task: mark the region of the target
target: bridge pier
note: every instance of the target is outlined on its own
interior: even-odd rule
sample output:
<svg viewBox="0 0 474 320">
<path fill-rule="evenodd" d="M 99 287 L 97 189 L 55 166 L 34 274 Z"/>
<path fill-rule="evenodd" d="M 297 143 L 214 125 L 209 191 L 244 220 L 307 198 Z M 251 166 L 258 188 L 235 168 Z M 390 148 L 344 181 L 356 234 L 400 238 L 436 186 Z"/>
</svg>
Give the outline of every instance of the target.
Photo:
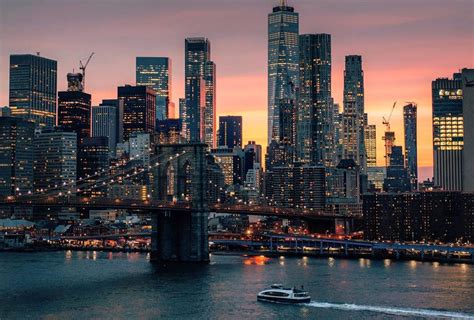
<svg viewBox="0 0 474 320">
<path fill-rule="evenodd" d="M 208 237 L 207 230 L 208 212 L 197 211 L 185 212 L 175 212 L 165 211 L 152 214 L 152 228 L 151 247 L 152 247 L 150 259 L 153 262 L 205 262 L 209 261 Z"/>
</svg>

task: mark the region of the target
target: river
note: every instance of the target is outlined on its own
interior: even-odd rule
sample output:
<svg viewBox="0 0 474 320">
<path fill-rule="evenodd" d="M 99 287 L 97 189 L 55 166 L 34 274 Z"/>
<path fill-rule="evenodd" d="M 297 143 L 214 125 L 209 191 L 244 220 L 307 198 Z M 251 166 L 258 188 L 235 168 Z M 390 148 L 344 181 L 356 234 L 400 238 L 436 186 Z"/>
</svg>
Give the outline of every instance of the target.
<svg viewBox="0 0 474 320">
<path fill-rule="evenodd" d="M 273 258 L 211 255 L 211 263 L 204 265 L 190 264 L 163 270 L 148 262 L 148 254 L 134 253 L 84 252 L 59 251 L 55 252 L 20 253 L 0 253 L 0 319 L 82 319 L 87 318 L 102 319 L 161 318 L 184 319 L 342 319 L 457 318 L 474 319 L 474 266 L 462 264 L 446 265 L 441 263 L 406 261 L 396 262 L 387 260 L 373 261 L 365 259 L 349 260 L 306 258 Z M 304 286 L 311 294 L 313 302 L 303 305 L 290 305 L 256 302 L 256 293 L 272 283 L 282 283 L 289 286 Z"/>
</svg>

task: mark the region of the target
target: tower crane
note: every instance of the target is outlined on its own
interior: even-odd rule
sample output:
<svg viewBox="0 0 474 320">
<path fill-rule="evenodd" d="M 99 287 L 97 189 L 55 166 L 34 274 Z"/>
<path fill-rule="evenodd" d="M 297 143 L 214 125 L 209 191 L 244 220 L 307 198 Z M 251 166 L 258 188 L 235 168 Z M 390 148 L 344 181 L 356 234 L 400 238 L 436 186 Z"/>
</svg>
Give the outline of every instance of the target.
<svg viewBox="0 0 474 320">
<path fill-rule="evenodd" d="M 388 117 L 389 118 L 385 118 L 385 116 L 383 116 L 383 124 L 387 127 L 387 131 L 390 131 L 390 120 L 392 116 L 394 110 L 396 106 L 397 101 L 395 101 L 393 105 L 390 113 Z"/>
<path fill-rule="evenodd" d="M 386 130 L 384 135 L 382 139 L 384 140 L 385 144 L 385 164 L 387 168 L 390 164 L 390 159 L 392 151 L 392 148 L 394 144 L 395 140 L 395 132 L 391 131 L 390 128 L 390 121 L 397 102 L 395 100 L 389 115 L 386 119 L 384 115 L 383 117 L 383 121 L 382 123 L 386 126 Z"/>
<path fill-rule="evenodd" d="M 88 65 L 90 61 L 94 54 L 94 52 L 92 52 L 85 63 L 84 65 L 82 62 L 82 60 L 80 60 L 80 69 L 82 72 L 82 85 L 84 91 L 85 89 L 85 72 Z"/>
</svg>

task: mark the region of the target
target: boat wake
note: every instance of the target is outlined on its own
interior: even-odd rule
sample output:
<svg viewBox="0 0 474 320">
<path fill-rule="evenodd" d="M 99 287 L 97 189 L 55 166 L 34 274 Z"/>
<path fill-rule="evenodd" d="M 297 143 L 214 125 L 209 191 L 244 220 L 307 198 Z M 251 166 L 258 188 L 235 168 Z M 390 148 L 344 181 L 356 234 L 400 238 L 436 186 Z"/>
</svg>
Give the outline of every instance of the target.
<svg viewBox="0 0 474 320">
<path fill-rule="evenodd" d="M 396 307 L 368 306 L 370 305 L 344 304 L 340 304 L 321 302 L 311 302 L 304 305 L 317 308 L 325 308 L 342 310 L 351 311 L 365 311 L 388 314 L 392 315 L 409 316 L 415 316 L 431 318 L 438 318 L 461 319 L 474 319 L 474 314 L 470 314 L 455 312 L 427 309 L 402 308 Z"/>
</svg>

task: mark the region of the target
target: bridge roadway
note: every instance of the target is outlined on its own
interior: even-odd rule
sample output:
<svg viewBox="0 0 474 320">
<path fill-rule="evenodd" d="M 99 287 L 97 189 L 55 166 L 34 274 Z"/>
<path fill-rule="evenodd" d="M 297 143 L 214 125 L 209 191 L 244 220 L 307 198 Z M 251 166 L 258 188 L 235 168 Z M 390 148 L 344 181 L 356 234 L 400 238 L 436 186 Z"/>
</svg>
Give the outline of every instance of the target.
<svg viewBox="0 0 474 320">
<path fill-rule="evenodd" d="M 102 198 L 89 198 L 72 196 L 63 198 L 53 197 L 39 198 L 36 196 L 25 196 L 17 197 L 10 196 L 0 198 L 0 206 L 4 205 L 26 207 L 60 208 L 64 207 L 94 209 L 115 209 L 136 210 L 154 212 L 161 212 L 165 211 L 174 212 L 190 212 L 193 210 L 190 202 L 172 202 L 152 200 L 129 200 Z M 324 220 L 345 219 L 362 220 L 362 215 L 354 215 L 350 216 L 344 215 L 329 214 L 323 211 L 299 208 L 280 208 L 269 206 L 237 204 L 233 205 L 218 204 L 209 205 L 209 211 L 218 213 L 268 216 L 272 216 L 284 218 L 299 218 Z"/>
<path fill-rule="evenodd" d="M 209 241 L 218 245 L 231 245 L 254 246 L 266 246 L 270 244 L 272 247 L 281 243 L 293 245 L 296 247 L 304 246 L 321 248 L 319 247 L 328 247 L 332 246 L 342 248 L 355 248 L 375 250 L 391 250 L 395 251 L 410 250 L 414 250 L 422 252 L 430 252 L 434 251 L 454 253 L 455 252 L 462 252 L 471 254 L 474 259 L 474 246 L 459 246 L 443 245 L 421 244 L 388 243 L 382 242 L 375 242 L 360 240 L 344 240 L 321 238 L 317 238 L 306 236 L 296 236 L 271 234 L 272 235 L 265 235 L 270 239 L 266 241 L 240 240 L 218 239 Z"/>
</svg>

